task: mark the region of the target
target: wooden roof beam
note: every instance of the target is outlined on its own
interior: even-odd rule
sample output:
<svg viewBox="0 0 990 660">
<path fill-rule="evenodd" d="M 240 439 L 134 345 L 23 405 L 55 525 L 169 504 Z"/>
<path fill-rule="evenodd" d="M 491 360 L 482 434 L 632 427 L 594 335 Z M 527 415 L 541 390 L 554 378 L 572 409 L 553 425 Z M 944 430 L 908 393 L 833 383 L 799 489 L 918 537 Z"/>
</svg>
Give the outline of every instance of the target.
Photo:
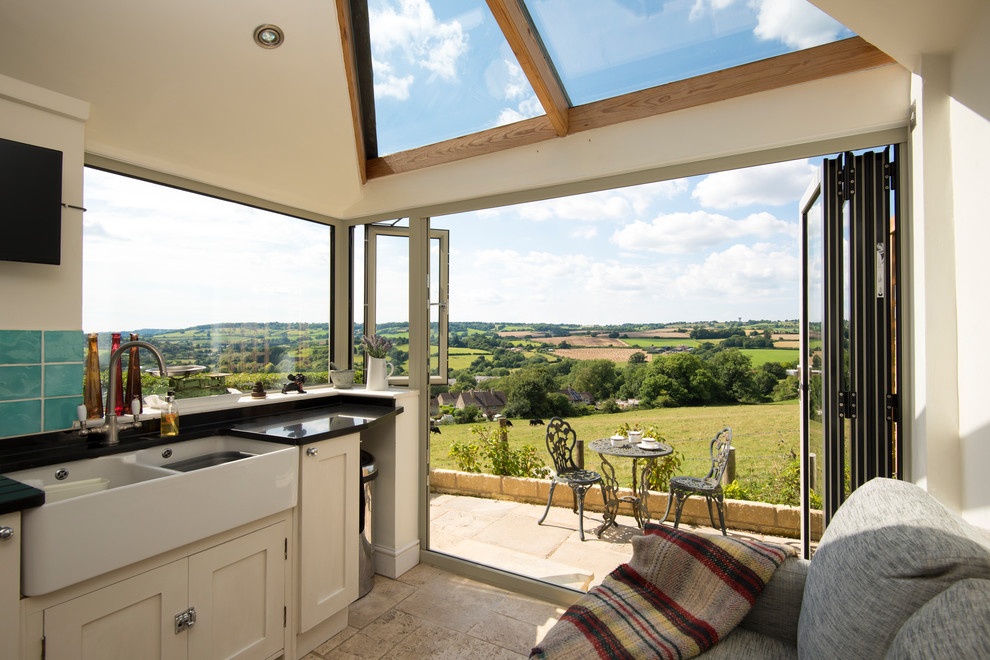
<svg viewBox="0 0 990 660">
<path fill-rule="evenodd" d="M 486 0 L 492 13 L 545 111 L 558 136 L 563 137 L 568 134 L 569 124 L 569 104 L 566 93 L 561 87 L 553 66 L 548 60 L 541 43 L 530 23 L 526 11 L 521 4 L 522 0 Z"/>
</svg>

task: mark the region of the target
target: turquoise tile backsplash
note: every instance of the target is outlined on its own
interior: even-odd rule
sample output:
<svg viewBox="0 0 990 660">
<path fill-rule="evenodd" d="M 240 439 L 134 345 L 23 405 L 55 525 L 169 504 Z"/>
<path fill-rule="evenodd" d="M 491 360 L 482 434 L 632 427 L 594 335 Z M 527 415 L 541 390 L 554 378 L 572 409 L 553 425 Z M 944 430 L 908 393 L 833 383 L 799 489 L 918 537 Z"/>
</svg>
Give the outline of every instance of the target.
<svg viewBox="0 0 990 660">
<path fill-rule="evenodd" d="M 84 368 L 82 363 L 56 364 L 44 364 L 44 396 L 49 397 L 79 395 L 82 389 Z"/>
<path fill-rule="evenodd" d="M 0 330 L 0 438 L 69 428 L 77 418 L 76 409 L 83 401 L 82 393 L 84 366 L 85 336 L 81 331 Z"/>
<path fill-rule="evenodd" d="M 25 401 L 0 402 L 0 437 L 37 433 L 41 431 L 41 399 Z"/>
<path fill-rule="evenodd" d="M 40 365 L 26 365 L 0 366 L 0 401 L 5 401 L 22 399 L 41 398 L 41 380 L 42 370 Z"/>
<path fill-rule="evenodd" d="M 82 395 L 58 398 L 48 398 L 44 399 L 44 431 L 51 431 L 63 429 L 71 426 L 71 422 L 77 419 L 77 407 L 84 403 Z"/>
<path fill-rule="evenodd" d="M 41 363 L 42 359 L 41 349 L 42 345 L 42 331 L 0 330 L 0 365 L 21 364 L 34 364 Z"/>
<path fill-rule="evenodd" d="M 44 363 L 63 362 L 82 362 L 84 358 L 85 334 L 81 331 L 44 331 Z"/>
</svg>

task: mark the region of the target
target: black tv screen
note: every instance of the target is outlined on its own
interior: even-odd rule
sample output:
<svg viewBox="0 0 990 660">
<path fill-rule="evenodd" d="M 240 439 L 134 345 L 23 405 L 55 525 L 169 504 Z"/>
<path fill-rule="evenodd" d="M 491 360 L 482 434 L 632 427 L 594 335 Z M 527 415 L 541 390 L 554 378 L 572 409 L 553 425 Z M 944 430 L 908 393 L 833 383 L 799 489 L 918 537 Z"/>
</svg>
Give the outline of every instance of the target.
<svg viewBox="0 0 990 660">
<path fill-rule="evenodd" d="M 60 265 L 62 169 L 62 151 L 21 143 L 0 138 L 0 260 Z"/>
</svg>

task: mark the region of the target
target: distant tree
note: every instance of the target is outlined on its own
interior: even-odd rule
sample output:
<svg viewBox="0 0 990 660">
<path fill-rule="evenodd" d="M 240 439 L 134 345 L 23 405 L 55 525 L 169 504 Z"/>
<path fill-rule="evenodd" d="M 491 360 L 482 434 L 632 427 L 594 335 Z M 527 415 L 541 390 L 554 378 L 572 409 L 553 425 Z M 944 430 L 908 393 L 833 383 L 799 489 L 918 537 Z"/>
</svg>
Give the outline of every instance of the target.
<svg viewBox="0 0 990 660">
<path fill-rule="evenodd" d="M 638 363 L 646 363 L 646 354 L 641 351 L 636 351 L 629 356 L 628 362 L 633 364 Z"/>
<path fill-rule="evenodd" d="M 579 392 L 589 392 L 597 400 L 607 399 L 616 393 L 618 375 L 615 368 L 615 363 L 609 360 L 600 359 L 582 361 L 571 373 L 572 378 L 571 386 Z"/>
<path fill-rule="evenodd" d="M 786 367 L 784 364 L 777 362 L 767 362 L 762 364 L 759 368 L 761 370 L 771 374 L 778 380 L 782 379 L 786 377 Z"/>
<path fill-rule="evenodd" d="M 754 391 L 759 393 L 763 399 L 770 396 L 779 381 L 772 373 L 761 369 L 757 369 L 753 376 Z"/>
<path fill-rule="evenodd" d="M 771 397 L 773 401 L 781 401 L 799 398 L 799 380 L 797 375 L 792 376 L 788 376 L 782 380 L 778 381 L 771 393 Z"/>
<path fill-rule="evenodd" d="M 477 387 L 478 382 L 476 378 L 468 372 L 464 371 L 460 371 L 456 377 L 455 382 L 450 388 L 450 393 L 458 393 L 467 390 L 473 389 Z"/>
<path fill-rule="evenodd" d="M 716 398 L 717 384 L 703 361 L 697 356 L 687 353 L 676 354 L 656 357 L 649 367 L 640 389 L 640 396 L 642 400 L 653 402 L 661 398 L 676 405 L 697 405 L 707 403 Z"/>
<path fill-rule="evenodd" d="M 518 371 L 498 380 L 498 385 L 506 394 L 507 400 L 506 415 L 513 417 L 543 417 L 552 416 L 554 408 L 549 398 L 550 393 L 557 389 L 555 380 L 549 371 L 541 366 Z"/>
<path fill-rule="evenodd" d="M 621 409 L 615 400 L 611 398 L 601 404 L 601 413 L 616 413 L 621 412 Z"/>
<path fill-rule="evenodd" d="M 473 423 L 480 420 L 482 417 L 482 412 L 475 404 L 470 404 L 461 409 L 454 409 L 452 415 L 456 423 L 460 424 L 469 423 Z"/>
<path fill-rule="evenodd" d="M 750 358 L 736 349 L 729 349 L 718 352 L 705 362 L 719 386 L 721 400 L 728 402 L 736 401 L 743 402 L 759 401 L 761 397 L 756 387 Z"/>
<path fill-rule="evenodd" d="M 633 399 L 640 398 L 640 390 L 643 382 L 648 373 L 648 363 L 628 363 L 622 372 L 621 384 L 618 391 L 618 397 L 626 399 Z"/>
</svg>

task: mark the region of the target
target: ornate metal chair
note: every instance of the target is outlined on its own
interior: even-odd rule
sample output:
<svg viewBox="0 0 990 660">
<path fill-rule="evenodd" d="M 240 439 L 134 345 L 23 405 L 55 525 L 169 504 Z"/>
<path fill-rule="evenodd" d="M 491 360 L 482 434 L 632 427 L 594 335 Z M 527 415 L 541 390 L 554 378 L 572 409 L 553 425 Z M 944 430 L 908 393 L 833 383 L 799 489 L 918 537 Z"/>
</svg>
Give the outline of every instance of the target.
<svg viewBox="0 0 990 660">
<path fill-rule="evenodd" d="M 703 495 L 706 499 L 712 527 L 716 527 L 712 510 L 712 502 L 715 502 L 719 516 L 719 526 L 723 535 L 726 535 L 724 516 L 724 497 L 721 482 L 728 460 L 731 443 L 731 429 L 726 427 L 715 436 L 710 445 L 711 468 L 708 474 L 703 478 L 683 476 L 672 477 L 669 482 L 670 486 L 667 507 L 662 522 L 666 520 L 672 504 L 676 498 L 674 529 L 678 527 L 684 505 L 688 497 L 693 494 Z"/>
<path fill-rule="evenodd" d="M 555 473 L 551 482 L 547 506 L 538 524 L 542 524 L 548 513 L 552 502 L 554 490 L 558 482 L 571 488 L 574 499 L 574 511 L 579 515 L 579 525 L 580 539 L 584 542 L 583 515 L 584 498 L 587 490 L 596 484 L 602 485 L 602 478 L 599 473 L 579 468 L 573 460 L 572 452 L 577 439 L 576 433 L 567 422 L 558 417 L 553 417 L 547 426 L 546 445 L 554 464 Z M 603 491 L 603 501 L 605 501 L 604 490 Z"/>
</svg>

